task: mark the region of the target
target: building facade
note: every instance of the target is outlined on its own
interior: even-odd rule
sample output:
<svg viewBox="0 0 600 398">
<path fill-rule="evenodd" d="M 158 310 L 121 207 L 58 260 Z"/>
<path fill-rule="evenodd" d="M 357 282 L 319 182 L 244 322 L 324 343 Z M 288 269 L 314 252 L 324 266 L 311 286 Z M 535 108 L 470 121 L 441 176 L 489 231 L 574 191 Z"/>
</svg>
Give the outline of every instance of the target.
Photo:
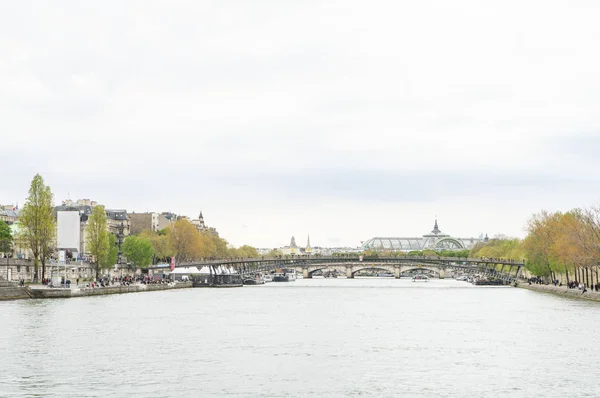
<svg viewBox="0 0 600 398">
<path fill-rule="evenodd" d="M 479 238 L 460 238 L 451 236 L 443 233 L 439 228 L 437 220 L 435 220 L 434 228 L 431 232 L 419 237 L 374 237 L 364 242 L 361 247 L 362 250 L 389 251 L 403 251 L 407 252 L 411 251 L 434 250 L 461 250 L 470 249 L 477 243 L 486 241 L 487 237 L 480 236 Z"/>
</svg>

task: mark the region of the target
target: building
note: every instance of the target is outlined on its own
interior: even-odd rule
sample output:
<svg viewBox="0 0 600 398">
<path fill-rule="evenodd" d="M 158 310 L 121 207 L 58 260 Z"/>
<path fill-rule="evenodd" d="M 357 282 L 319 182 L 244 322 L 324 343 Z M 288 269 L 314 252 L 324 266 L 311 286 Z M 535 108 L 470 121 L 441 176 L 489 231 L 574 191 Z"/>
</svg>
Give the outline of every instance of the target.
<svg viewBox="0 0 600 398">
<path fill-rule="evenodd" d="M 361 247 L 362 250 L 403 251 L 442 250 L 460 250 L 471 249 L 475 244 L 487 240 L 483 237 L 475 238 L 457 238 L 444 233 L 440 230 L 436 218 L 433 230 L 429 233 L 425 234 L 420 237 L 374 237 L 364 242 Z"/>
<path fill-rule="evenodd" d="M 61 205 L 55 207 L 55 212 L 66 211 L 78 211 L 80 216 L 80 258 L 88 256 L 86 240 L 86 229 L 94 207 L 98 205 L 98 202 L 87 199 L 81 199 L 74 202 L 70 200 L 63 201 Z M 105 209 L 107 220 L 107 230 L 114 235 L 120 252 L 120 247 L 124 240 L 130 233 L 130 223 L 129 216 L 125 210 L 121 209 Z"/>
<path fill-rule="evenodd" d="M 282 255 L 300 255 L 301 251 L 300 247 L 297 246 L 296 241 L 294 236 L 292 236 L 291 239 L 290 244 L 281 248 L 280 250 L 282 253 Z"/>
<path fill-rule="evenodd" d="M 6 205 L 2 206 L 0 206 L 0 219 L 9 225 L 15 224 L 18 220 L 19 212 L 18 206 Z"/>
<path fill-rule="evenodd" d="M 79 211 L 75 209 L 71 210 L 62 210 L 56 211 L 57 221 L 57 249 L 67 251 L 72 254 L 73 259 L 80 257 L 81 249 L 81 216 Z"/>
<path fill-rule="evenodd" d="M 155 232 L 159 232 L 159 221 L 160 215 L 157 213 L 150 213 L 133 213 L 129 214 L 130 228 L 130 234 L 134 235 L 139 233 L 145 230 L 150 230 Z"/>
<path fill-rule="evenodd" d="M 116 239 L 116 244 L 119 249 L 119 263 L 121 256 L 121 247 L 123 243 L 125 238 L 130 235 L 130 222 L 129 217 L 126 210 L 122 209 L 105 209 L 106 214 L 107 218 L 107 225 L 108 231 L 114 235 Z"/>
<path fill-rule="evenodd" d="M 191 223 L 196 226 L 197 230 L 200 232 L 208 232 L 214 235 L 218 236 L 218 233 L 214 227 L 208 227 L 205 223 L 203 216 L 202 211 L 200 211 L 199 217 L 196 219 L 191 220 Z"/>
<path fill-rule="evenodd" d="M 177 215 L 173 213 L 169 212 L 162 212 L 158 217 L 158 230 L 166 229 L 169 225 L 177 220 Z"/>
</svg>

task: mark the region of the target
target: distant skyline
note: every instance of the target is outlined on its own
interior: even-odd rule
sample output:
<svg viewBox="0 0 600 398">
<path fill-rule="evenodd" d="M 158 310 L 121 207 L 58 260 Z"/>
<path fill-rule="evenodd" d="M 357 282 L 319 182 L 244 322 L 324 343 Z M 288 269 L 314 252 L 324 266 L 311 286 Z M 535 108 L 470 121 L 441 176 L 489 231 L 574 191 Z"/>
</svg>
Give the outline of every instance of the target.
<svg viewBox="0 0 600 398">
<path fill-rule="evenodd" d="M 38 171 L 52 188 L 57 204 L 68 197 L 93 199 L 108 207 L 138 212 L 169 211 L 196 217 L 201 210 L 207 223 L 235 246 L 277 247 L 288 244 L 292 235 L 301 246 L 309 233 L 314 246 L 356 246 L 374 236 L 418 236 L 431 231 L 436 214 L 442 232 L 461 237 L 504 234 L 523 238 L 527 220 L 534 212 L 589 206 L 600 202 L 600 55 L 596 49 L 600 33 L 600 3 L 587 0 L 482 2 L 473 0 L 412 2 L 352 0 L 248 3 L 238 0 L 165 2 L 160 0 L 85 2 L 66 0 L 59 4 L 37 1 L 11 3 L 0 15 L 0 143 L 3 172 L 0 204 L 24 203 L 31 180 Z"/>
</svg>

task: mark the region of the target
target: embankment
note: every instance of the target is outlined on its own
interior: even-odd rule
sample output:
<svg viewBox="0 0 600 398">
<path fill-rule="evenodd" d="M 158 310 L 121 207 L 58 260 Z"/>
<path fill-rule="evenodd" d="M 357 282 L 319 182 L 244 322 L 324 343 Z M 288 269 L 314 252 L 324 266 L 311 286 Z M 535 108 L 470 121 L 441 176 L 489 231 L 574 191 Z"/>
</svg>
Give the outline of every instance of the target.
<svg viewBox="0 0 600 398">
<path fill-rule="evenodd" d="M 8 300 L 25 299 L 30 298 L 29 292 L 26 288 L 22 287 L 15 283 L 5 282 L 0 282 L 0 300 Z"/>
<path fill-rule="evenodd" d="M 140 284 L 125 286 L 117 286 L 93 288 L 80 287 L 73 287 L 69 289 L 40 287 L 24 288 L 16 286 L 6 287 L 0 287 L 0 300 L 8 300 L 32 298 L 66 298 L 118 294 L 158 291 L 188 288 L 192 288 L 192 282 L 183 282 L 172 284 Z"/>
<path fill-rule="evenodd" d="M 578 289 L 569 289 L 565 286 L 560 287 L 552 285 L 544 285 L 523 283 L 519 283 L 518 286 L 520 288 L 549 293 L 573 298 L 589 300 L 596 301 L 600 302 L 600 292 L 594 292 L 589 289 L 584 293 Z"/>
</svg>

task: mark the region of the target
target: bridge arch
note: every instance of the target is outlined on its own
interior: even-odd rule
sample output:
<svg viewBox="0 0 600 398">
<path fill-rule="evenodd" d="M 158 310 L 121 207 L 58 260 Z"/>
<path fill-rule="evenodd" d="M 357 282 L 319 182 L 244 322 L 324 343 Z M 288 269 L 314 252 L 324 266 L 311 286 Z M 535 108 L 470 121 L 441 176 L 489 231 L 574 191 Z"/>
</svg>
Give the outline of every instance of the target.
<svg viewBox="0 0 600 398">
<path fill-rule="evenodd" d="M 465 248 L 464 244 L 460 241 L 456 239 L 449 237 L 445 238 L 443 238 L 437 242 L 436 241 L 435 248 L 438 249 L 444 249 L 448 250 L 459 249 L 465 249 Z"/>
<path fill-rule="evenodd" d="M 388 272 L 394 274 L 394 270 L 395 271 L 393 266 L 388 266 L 380 264 L 375 265 L 371 265 L 365 264 L 366 265 L 352 267 L 351 270 L 351 276 L 354 277 L 358 272 L 366 270 L 381 271 Z"/>
<path fill-rule="evenodd" d="M 420 267 L 416 266 L 406 266 L 401 268 L 400 275 L 401 275 L 408 272 L 415 271 L 421 271 L 422 273 L 431 274 L 436 275 L 434 276 L 439 276 L 444 273 L 444 270 L 438 267 L 432 267 L 424 266 Z"/>
</svg>

